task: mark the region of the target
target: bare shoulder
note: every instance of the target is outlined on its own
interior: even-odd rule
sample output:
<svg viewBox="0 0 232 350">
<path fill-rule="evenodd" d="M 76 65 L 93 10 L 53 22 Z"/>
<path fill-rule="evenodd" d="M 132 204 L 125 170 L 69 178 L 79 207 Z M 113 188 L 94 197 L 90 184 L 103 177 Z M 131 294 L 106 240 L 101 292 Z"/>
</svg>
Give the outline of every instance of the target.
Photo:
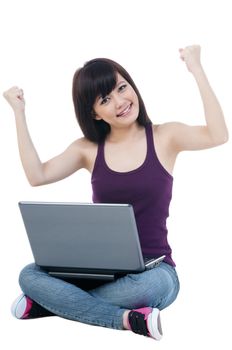
<svg viewBox="0 0 232 350">
<path fill-rule="evenodd" d="M 178 138 L 179 138 L 181 134 L 185 134 L 187 131 L 188 126 L 180 122 L 176 122 L 174 121 L 172 122 L 168 122 L 158 125 L 153 125 L 153 132 L 154 136 L 157 140 L 157 142 L 161 143 L 168 151 L 174 154 L 180 153 L 178 147 L 176 147 L 176 142 Z"/>
<path fill-rule="evenodd" d="M 178 153 L 174 146 L 173 145 L 172 138 L 173 132 L 173 128 L 175 128 L 175 122 L 168 122 L 170 123 L 166 123 L 158 125 L 153 125 L 154 144 L 157 156 L 160 162 L 167 171 L 171 174 L 173 173 L 174 165 L 175 167 L 176 158 Z"/>
<path fill-rule="evenodd" d="M 179 130 L 184 124 L 183 124 L 179 122 L 165 122 L 167 123 L 159 124 L 153 124 L 153 132 L 154 132 L 158 135 L 160 135 L 170 137 L 174 132 Z"/>
<path fill-rule="evenodd" d="M 98 144 L 95 143 L 91 141 L 84 137 L 83 137 L 74 141 L 70 146 L 71 147 L 72 147 L 74 152 L 80 154 L 83 160 L 83 167 L 90 171 L 91 172 L 92 171 L 95 160 L 97 154 Z"/>
<path fill-rule="evenodd" d="M 174 122 L 168 122 L 166 123 L 153 125 L 153 134 L 156 141 L 164 147 L 170 149 L 172 149 L 172 145 L 173 135 L 177 132 L 179 128 L 179 124 L 181 124 L 182 123 Z"/>
<path fill-rule="evenodd" d="M 77 139 L 70 145 L 73 149 L 78 148 L 81 152 L 85 153 L 92 150 L 97 149 L 97 144 L 91 141 L 84 137 L 80 137 L 82 138 Z"/>
</svg>

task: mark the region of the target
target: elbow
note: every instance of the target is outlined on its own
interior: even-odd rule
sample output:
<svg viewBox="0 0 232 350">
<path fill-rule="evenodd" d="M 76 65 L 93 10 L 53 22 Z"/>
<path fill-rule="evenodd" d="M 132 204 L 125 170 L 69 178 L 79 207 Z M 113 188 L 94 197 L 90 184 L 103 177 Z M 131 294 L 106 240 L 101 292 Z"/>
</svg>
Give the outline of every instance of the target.
<svg viewBox="0 0 232 350">
<path fill-rule="evenodd" d="M 33 187 L 37 187 L 43 185 L 44 183 L 45 182 L 41 181 L 41 179 L 39 179 L 33 178 L 35 179 L 31 178 L 28 178 L 29 184 Z"/>
<path fill-rule="evenodd" d="M 36 187 L 41 186 L 41 183 L 37 182 L 38 181 L 29 180 L 29 184 L 33 187 Z"/>
<path fill-rule="evenodd" d="M 220 141 L 220 144 L 223 144 L 228 142 L 229 140 L 229 135 L 228 130 L 223 136 Z"/>
<path fill-rule="evenodd" d="M 229 140 L 229 134 L 228 130 L 227 130 L 225 138 L 226 141 L 224 143 L 228 142 Z"/>
<path fill-rule="evenodd" d="M 29 169 L 29 171 L 26 169 L 24 169 L 26 177 L 31 187 L 37 187 L 46 184 L 46 179 L 47 181 L 46 175 L 44 171 L 37 168 L 33 168 Z"/>
<path fill-rule="evenodd" d="M 218 146 L 226 143 L 229 141 L 229 134 L 227 130 L 223 135 L 221 135 L 218 137 L 213 139 L 213 142 L 214 146 Z"/>
</svg>

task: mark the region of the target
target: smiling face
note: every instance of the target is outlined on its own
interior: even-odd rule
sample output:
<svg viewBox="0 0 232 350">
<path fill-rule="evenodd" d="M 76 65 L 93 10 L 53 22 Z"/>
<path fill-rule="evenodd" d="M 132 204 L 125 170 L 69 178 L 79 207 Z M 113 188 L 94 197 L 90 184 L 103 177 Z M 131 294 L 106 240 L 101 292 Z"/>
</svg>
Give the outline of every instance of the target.
<svg viewBox="0 0 232 350">
<path fill-rule="evenodd" d="M 85 137 L 90 141 L 98 143 L 103 141 L 110 133 L 119 130 L 124 131 L 132 126 L 145 126 L 151 122 L 147 114 L 145 106 L 138 89 L 130 75 L 121 65 L 114 61 L 106 58 L 95 58 L 85 63 L 83 67 L 79 68 L 75 73 L 73 79 L 73 85 L 72 94 L 76 117 L 79 125 Z"/>
<path fill-rule="evenodd" d="M 103 120 L 108 123 L 112 127 L 122 127 L 126 125 L 133 123 L 138 118 L 139 112 L 139 103 L 138 98 L 134 90 L 130 84 L 117 72 L 117 79 L 115 88 L 108 95 L 104 96 L 99 96 L 97 97 L 93 106 L 93 109 L 95 113 L 95 120 Z"/>
</svg>

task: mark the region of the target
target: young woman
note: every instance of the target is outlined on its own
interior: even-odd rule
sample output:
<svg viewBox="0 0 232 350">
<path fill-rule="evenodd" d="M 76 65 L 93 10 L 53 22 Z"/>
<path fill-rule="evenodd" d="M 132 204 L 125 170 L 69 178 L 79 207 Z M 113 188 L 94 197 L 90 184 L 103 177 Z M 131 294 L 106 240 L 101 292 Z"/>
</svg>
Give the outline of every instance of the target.
<svg viewBox="0 0 232 350">
<path fill-rule="evenodd" d="M 176 299 L 179 289 L 179 282 L 167 237 L 166 221 L 172 194 L 173 179 L 172 174 L 177 156 L 181 151 L 205 149 L 225 143 L 228 139 L 228 134 L 221 108 L 202 68 L 200 57 L 200 47 L 194 45 L 179 50 L 181 58 L 196 80 L 203 103 L 205 115 L 205 126 L 190 126 L 176 122 L 154 125 L 150 121 L 140 94 L 129 74 L 116 62 L 106 59 L 95 59 L 88 62 L 75 73 L 73 81 L 73 100 L 77 119 L 85 137 L 76 140 L 61 154 L 44 163 L 41 162 L 32 142 L 27 127 L 25 113 L 25 102 L 22 89 L 14 87 L 5 92 L 4 96 L 13 109 L 15 116 L 19 150 L 23 167 L 29 182 L 33 187 L 61 180 L 82 168 L 86 168 L 92 175 L 93 202 L 128 203 L 133 205 L 140 238 L 143 255 L 150 257 L 167 256 L 157 268 L 137 274 L 129 274 L 114 281 L 100 285 L 95 288 L 82 288 L 78 285 L 52 277 L 33 263 L 22 270 L 19 280 L 23 293 L 15 302 L 12 307 L 13 314 L 18 318 L 23 319 L 52 315 L 56 315 L 85 323 L 119 329 L 127 329 L 159 340 L 162 336 L 160 317 L 160 311 L 168 306 Z"/>
</svg>

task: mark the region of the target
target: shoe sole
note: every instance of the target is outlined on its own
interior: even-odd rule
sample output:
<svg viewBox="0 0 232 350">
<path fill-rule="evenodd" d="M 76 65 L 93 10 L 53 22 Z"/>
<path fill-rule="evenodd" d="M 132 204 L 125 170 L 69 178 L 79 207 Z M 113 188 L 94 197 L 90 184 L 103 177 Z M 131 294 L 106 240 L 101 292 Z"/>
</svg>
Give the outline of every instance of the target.
<svg viewBox="0 0 232 350">
<path fill-rule="evenodd" d="M 147 323 L 149 332 L 152 337 L 157 340 L 161 340 L 161 339 L 163 335 L 161 325 L 160 315 L 160 311 L 156 308 L 154 308 L 152 312 L 148 315 Z"/>
<path fill-rule="evenodd" d="M 22 319 L 25 312 L 27 305 L 26 295 L 22 294 L 14 301 L 11 307 L 11 311 L 12 315 L 18 319 Z"/>
</svg>

